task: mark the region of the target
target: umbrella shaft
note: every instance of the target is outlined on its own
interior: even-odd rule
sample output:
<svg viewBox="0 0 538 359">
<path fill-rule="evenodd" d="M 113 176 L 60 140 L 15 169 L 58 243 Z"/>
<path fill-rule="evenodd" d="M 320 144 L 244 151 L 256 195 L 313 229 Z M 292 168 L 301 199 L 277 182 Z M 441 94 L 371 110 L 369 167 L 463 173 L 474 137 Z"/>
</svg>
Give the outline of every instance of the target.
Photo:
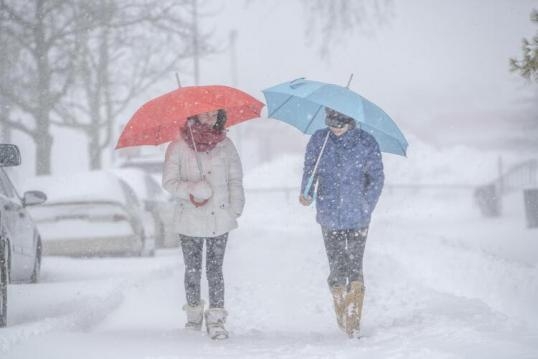
<svg viewBox="0 0 538 359">
<path fill-rule="evenodd" d="M 313 182 L 320 160 L 325 148 L 330 134 L 330 129 L 327 134 L 319 154 L 316 161 L 314 168 L 305 188 L 304 195 L 304 197 L 307 197 Z"/>
<path fill-rule="evenodd" d="M 201 163 L 197 149 L 196 143 L 193 135 L 190 121 L 188 121 L 189 132 L 190 134 L 194 149 L 194 152 L 201 180 L 204 178 L 203 171 Z"/>
</svg>

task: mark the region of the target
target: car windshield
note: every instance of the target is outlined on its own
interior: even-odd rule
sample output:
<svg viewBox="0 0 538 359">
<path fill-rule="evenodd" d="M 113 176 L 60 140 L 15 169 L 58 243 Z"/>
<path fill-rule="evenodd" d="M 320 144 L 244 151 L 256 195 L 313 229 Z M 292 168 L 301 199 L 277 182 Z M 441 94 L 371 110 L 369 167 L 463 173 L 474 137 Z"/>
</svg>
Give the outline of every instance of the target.
<svg viewBox="0 0 538 359">
<path fill-rule="evenodd" d="M 4 194 L 11 198 L 16 197 L 20 199 L 20 197 L 14 184 L 11 178 L 12 174 L 12 168 L 0 168 L 0 182 L 1 182 L 0 186 L 2 186 L 2 190 Z"/>
</svg>

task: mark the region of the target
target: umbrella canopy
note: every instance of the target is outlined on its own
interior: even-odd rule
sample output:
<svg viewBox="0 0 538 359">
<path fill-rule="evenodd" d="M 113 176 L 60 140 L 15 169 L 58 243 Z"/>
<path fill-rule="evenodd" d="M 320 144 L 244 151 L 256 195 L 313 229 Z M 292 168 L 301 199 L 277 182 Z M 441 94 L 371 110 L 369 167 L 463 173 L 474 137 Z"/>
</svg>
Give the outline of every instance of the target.
<svg viewBox="0 0 538 359">
<path fill-rule="evenodd" d="M 294 126 L 306 134 L 313 134 L 315 131 L 326 127 L 324 107 L 328 107 L 355 119 L 359 127 L 373 135 L 380 147 L 381 151 L 405 156 L 408 143 L 404 136 L 392 119 L 380 108 L 360 95 L 343 86 L 308 80 L 302 78 L 290 82 L 286 82 L 263 90 L 267 102 L 269 117 L 278 119 Z"/>
<path fill-rule="evenodd" d="M 259 117 L 264 104 L 246 93 L 234 88 L 220 85 L 200 86 L 182 87 L 151 100 L 138 109 L 123 129 L 117 144 L 115 148 L 143 145 L 157 145 L 175 140 L 188 117 L 203 113 L 220 109 L 225 109 L 227 116 L 226 126 L 234 125 L 246 120 Z"/>
</svg>

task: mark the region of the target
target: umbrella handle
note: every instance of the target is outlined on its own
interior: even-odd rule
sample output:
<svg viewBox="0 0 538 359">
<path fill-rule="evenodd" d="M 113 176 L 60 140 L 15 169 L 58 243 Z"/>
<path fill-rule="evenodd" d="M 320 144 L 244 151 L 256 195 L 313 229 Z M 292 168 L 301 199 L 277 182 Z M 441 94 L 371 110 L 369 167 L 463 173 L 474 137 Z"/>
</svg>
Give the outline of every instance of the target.
<svg viewBox="0 0 538 359">
<path fill-rule="evenodd" d="M 311 175 L 308 180 L 307 184 L 303 193 L 303 197 L 306 198 L 311 198 L 310 194 L 309 196 L 310 188 L 311 188 L 313 183 L 314 175 Z M 311 196 L 313 197 L 315 196 Z"/>
</svg>

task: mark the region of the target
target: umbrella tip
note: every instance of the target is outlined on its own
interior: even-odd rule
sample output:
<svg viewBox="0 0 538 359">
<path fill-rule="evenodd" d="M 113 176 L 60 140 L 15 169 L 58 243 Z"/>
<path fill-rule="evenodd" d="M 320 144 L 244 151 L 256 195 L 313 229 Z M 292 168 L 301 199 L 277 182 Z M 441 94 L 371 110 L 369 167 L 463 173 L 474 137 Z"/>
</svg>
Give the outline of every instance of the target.
<svg viewBox="0 0 538 359">
<path fill-rule="evenodd" d="M 297 86 L 301 85 L 301 82 L 305 80 L 305 77 L 301 77 L 296 79 L 295 79 L 289 82 L 290 87 L 293 88 L 297 87 Z"/>
<path fill-rule="evenodd" d="M 352 73 L 351 73 L 347 83 L 346 88 L 349 88 L 350 85 L 354 74 Z"/>
</svg>

